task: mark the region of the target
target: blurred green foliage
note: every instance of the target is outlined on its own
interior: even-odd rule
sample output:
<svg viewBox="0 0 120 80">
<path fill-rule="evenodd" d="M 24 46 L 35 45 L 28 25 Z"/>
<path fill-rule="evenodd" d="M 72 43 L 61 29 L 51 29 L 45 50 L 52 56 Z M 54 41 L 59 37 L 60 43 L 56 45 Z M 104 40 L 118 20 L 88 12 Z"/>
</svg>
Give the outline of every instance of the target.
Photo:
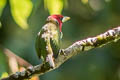
<svg viewBox="0 0 120 80">
<path fill-rule="evenodd" d="M 30 15 L 32 11 L 33 6 L 31 0 L 9 0 L 10 4 L 11 10 L 12 15 L 15 21 L 21 28 L 26 29 L 28 28 L 27 20 Z M 0 15 L 1 15 L 6 3 L 7 3 L 7 0 L 0 0 Z"/>
<path fill-rule="evenodd" d="M 2 75 L 3 77 L 5 72 L 5 75 L 8 70 L 8 66 L 7 59 L 4 54 L 3 51 L 2 52 L 0 48 L 0 79 Z"/>
<path fill-rule="evenodd" d="M 30 15 L 32 11 L 32 7 L 33 7 L 31 0 L 10 0 L 11 12 L 13 17 L 16 22 L 21 28 L 26 29 L 28 28 L 27 20 Z"/>
<path fill-rule="evenodd" d="M 1 79 L 9 76 L 8 75 L 8 74 L 9 73 L 6 72 L 2 73 L 2 74 L 0 78 Z"/>
<path fill-rule="evenodd" d="M 50 14 L 61 14 L 63 8 L 63 4 L 64 0 L 44 0 L 45 9 L 46 8 L 49 10 Z"/>
<path fill-rule="evenodd" d="M 62 48 L 65 48 L 72 44 L 75 41 L 83 39 L 87 37 L 95 36 L 107 30 L 120 25 L 120 0 L 59 0 L 57 1 L 62 1 L 57 3 L 51 2 L 55 0 L 51 0 L 47 1 L 50 3 L 43 3 L 46 1 L 42 0 L 19 0 L 21 1 L 15 0 L 17 2 L 15 3 L 24 3 L 24 1 L 28 1 L 31 3 L 27 5 L 23 4 L 22 4 L 22 7 L 12 3 L 11 5 L 10 0 L 7 0 L 7 4 L 6 5 L 2 11 L 2 16 L 1 14 L 0 20 L 2 23 L 2 28 L 0 28 L 0 44 L 9 49 L 32 64 L 32 65 L 36 65 L 40 63 L 37 56 L 36 55 L 35 46 L 35 41 L 37 33 L 39 32 L 41 28 L 45 23 L 46 18 L 50 15 L 49 14 L 57 13 L 61 14 L 61 10 L 63 15 L 70 16 L 71 20 L 63 24 L 63 28 L 62 30 L 64 34 L 63 37 L 62 44 Z M 41 80 L 120 80 L 120 41 L 116 42 L 118 43 L 112 43 L 105 46 L 101 48 L 94 49 L 90 51 L 86 52 L 82 52 L 81 54 L 74 57 L 66 62 L 59 68 L 53 71 L 49 72 L 44 75 L 41 76 Z M 16 16 L 21 16 L 26 15 L 23 20 L 28 21 L 29 29 L 25 30 L 19 27 L 16 23 L 15 17 L 14 19 L 13 17 L 13 13 L 11 14 L 12 7 L 10 6 L 15 6 L 17 10 L 19 15 Z M 7 63 L 3 63 L 4 60 L 1 60 L 1 59 L 5 57 L 1 56 L 0 55 L 0 71 L 2 74 L 2 71 L 7 71 L 6 67 L 3 67 L 3 65 L 6 66 Z M 27 6 L 32 7 L 29 11 L 29 9 L 25 9 L 24 5 Z M 53 4 L 58 4 L 56 8 Z M 48 5 L 53 7 L 47 7 L 45 8 L 44 6 L 48 6 Z M 21 13 L 21 8 L 26 13 L 22 12 Z M 61 6 L 60 10 L 56 10 L 60 7 Z M 20 7 L 20 13 L 19 10 L 18 6 L 19 7 Z M 48 9 L 48 11 L 47 12 L 46 8 Z M 31 10 L 32 8 L 32 12 L 30 12 Z M 66 5 L 67 7 L 64 6 Z"/>
<path fill-rule="evenodd" d="M 11 9 L 10 7 L 12 15 L 15 21 L 20 27 L 24 29 L 28 29 L 28 25 L 29 26 L 27 22 L 27 20 L 30 15 L 32 11 L 33 5 L 31 0 L 9 0 L 10 5 Z M 68 0 L 63 1 L 65 0 L 44 0 L 44 5 L 46 6 L 44 6 L 47 10 L 48 8 L 49 13 L 52 14 L 61 14 L 63 7 L 64 2 Z M 0 16 L 2 14 L 2 10 L 3 10 L 7 1 L 5 0 L 1 0 L 0 3 Z"/>
<path fill-rule="evenodd" d="M 3 10 L 6 4 L 6 0 L 0 0 L 0 17 L 1 15 Z"/>
</svg>

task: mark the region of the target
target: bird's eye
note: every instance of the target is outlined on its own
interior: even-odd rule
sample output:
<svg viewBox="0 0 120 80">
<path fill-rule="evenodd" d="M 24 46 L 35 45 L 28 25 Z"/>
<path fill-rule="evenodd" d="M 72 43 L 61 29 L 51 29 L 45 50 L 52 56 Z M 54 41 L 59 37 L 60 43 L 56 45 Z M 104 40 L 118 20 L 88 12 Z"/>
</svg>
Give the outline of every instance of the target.
<svg viewBox="0 0 120 80">
<path fill-rule="evenodd" d="M 61 22 L 63 18 L 60 18 Z"/>
</svg>

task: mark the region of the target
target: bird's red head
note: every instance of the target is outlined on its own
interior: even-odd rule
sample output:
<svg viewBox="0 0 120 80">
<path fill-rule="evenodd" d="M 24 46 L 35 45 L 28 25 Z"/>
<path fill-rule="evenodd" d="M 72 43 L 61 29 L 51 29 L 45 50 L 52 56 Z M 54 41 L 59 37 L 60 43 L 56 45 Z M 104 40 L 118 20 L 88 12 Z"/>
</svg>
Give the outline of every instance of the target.
<svg viewBox="0 0 120 80">
<path fill-rule="evenodd" d="M 70 19 L 70 17 L 68 17 L 60 15 L 52 15 L 47 18 L 50 19 L 51 19 L 57 23 L 58 23 L 60 32 L 62 32 L 62 26 L 63 22 L 64 22 Z"/>
</svg>

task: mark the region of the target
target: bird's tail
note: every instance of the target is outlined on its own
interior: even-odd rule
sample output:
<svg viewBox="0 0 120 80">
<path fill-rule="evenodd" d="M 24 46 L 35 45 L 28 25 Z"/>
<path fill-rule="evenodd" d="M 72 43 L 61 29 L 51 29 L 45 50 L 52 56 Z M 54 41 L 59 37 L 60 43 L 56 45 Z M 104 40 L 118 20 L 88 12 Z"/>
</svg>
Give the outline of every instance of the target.
<svg viewBox="0 0 120 80">
<path fill-rule="evenodd" d="M 46 62 L 48 62 L 50 66 L 50 67 L 54 68 L 55 66 L 53 55 L 54 54 L 48 54 L 46 58 Z"/>
</svg>

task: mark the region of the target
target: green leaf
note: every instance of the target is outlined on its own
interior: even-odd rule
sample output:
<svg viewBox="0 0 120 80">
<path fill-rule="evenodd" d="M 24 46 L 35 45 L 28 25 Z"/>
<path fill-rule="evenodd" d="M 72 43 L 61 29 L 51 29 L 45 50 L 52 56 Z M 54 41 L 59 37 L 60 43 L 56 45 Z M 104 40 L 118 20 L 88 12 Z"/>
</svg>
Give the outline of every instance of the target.
<svg viewBox="0 0 120 80">
<path fill-rule="evenodd" d="M 61 14 L 63 7 L 63 0 L 44 0 L 45 9 L 46 8 L 47 8 L 50 14 Z"/>
<path fill-rule="evenodd" d="M 0 0 L 0 16 L 1 16 L 4 8 L 6 4 L 7 0 Z M 2 26 L 1 21 L 0 23 L 0 29 Z"/>
<path fill-rule="evenodd" d="M 8 0 L 10 1 L 11 11 L 13 17 L 15 21 L 21 28 L 26 29 L 28 28 L 27 19 L 30 15 L 30 14 L 32 11 L 33 6 L 31 0 Z"/>
<path fill-rule="evenodd" d="M 3 78 L 8 77 L 8 73 L 7 72 L 3 72 L 0 78 L 2 79 Z"/>
<path fill-rule="evenodd" d="M 1 15 L 3 10 L 5 6 L 7 1 L 5 0 L 0 0 L 0 17 Z"/>
</svg>

